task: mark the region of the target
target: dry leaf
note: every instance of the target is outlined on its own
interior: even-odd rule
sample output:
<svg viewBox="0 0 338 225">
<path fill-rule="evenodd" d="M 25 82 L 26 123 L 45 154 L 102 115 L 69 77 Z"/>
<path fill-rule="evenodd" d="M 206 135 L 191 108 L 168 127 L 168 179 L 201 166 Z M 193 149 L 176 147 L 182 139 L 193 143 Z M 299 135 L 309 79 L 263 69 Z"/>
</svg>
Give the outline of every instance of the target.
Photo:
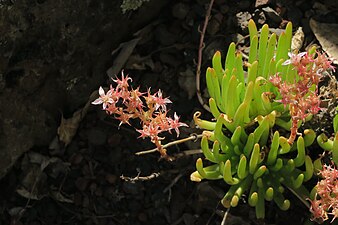
<svg viewBox="0 0 338 225">
<path fill-rule="evenodd" d="M 65 119 L 62 115 L 61 122 L 61 123 L 57 130 L 57 133 L 59 137 L 59 140 L 65 144 L 65 146 L 66 146 L 71 143 L 72 140 L 76 133 L 80 123 L 84 117 L 87 113 L 89 107 L 94 99 L 98 97 L 98 91 L 94 91 L 91 95 L 88 101 L 84 107 L 83 108 L 76 111 L 71 118 Z"/>
<path fill-rule="evenodd" d="M 112 66 L 108 69 L 106 73 L 110 78 L 114 78 L 121 70 L 129 58 L 131 56 L 134 49 L 137 45 L 138 44 L 148 38 L 149 38 L 149 35 L 154 28 L 154 26 L 158 24 L 160 20 L 157 20 L 147 25 L 133 34 L 135 38 L 129 41 L 120 44 L 112 53 L 112 55 L 113 55 L 117 54 L 116 58 L 115 58 Z"/>
<path fill-rule="evenodd" d="M 153 61 L 150 56 L 150 55 L 142 57 L 138 54 L 133 54 L 135 55 L 131 55 L 126 63 L 125 69 L 145 70 L 147 68 L 146 66 L 150 67 L 152 71 L 153 69 L 154 71 L 155 65 Z"/>
<path fill-rule="evenodd" d="M 59 202 L 68 203 L 74 203 L 74 201 L 73 200 L 68 198 L 63 195 L 58 191 L 51 191 L 50 194 L 53 198 Z"/>
<path fill-rule="evenodd" d="M 334 24 L 322 23 L 316 21 L 312 19 L 310 19 L 310 26 L 313 32 L 321 45 L 323 49 L 332 59 L 335 64 L 338 64 L 338 24 Z"/>
<path fill-rule="evenodd" d="M 36 200 L 40 200 L 48 195 L 45 194 L 43 195 L 39 193 L 35 192 L 34 193 L 30 191 L 29 192 L 26 188 L 22 187 L 21 187 L 16 190 L 16 191 L 20 196 L 25 198 L 28 199 Z"/>
<path fill-rule="evenodd" d="M 291 50 L 293 53 L 296 49 L 296 53 L 297 52 L 302 48 L 304 40 L 304 33 L 302 29 L 302 27 L 299 27 L 295 33 L 292 38 L 291 49 Z"/>
<path fill-rule="evenodd" d="M 138 42 L 142 39 L 138 37 L 139 38 L 135 38 L 130 41 L 126 42 L 120 44 L 119 47 L 112 52 L 113 55 L 119 52 L 113 63 L 112 67 L 110 67 L 107 71 L 107 75 L 111 78 L 113 78 L 123 67 L 128 59 L 131 55 Z"/>
<path fill-rule="evenodd" d="M 31 164 L 30 168 L 26 171 L 20 185 L 16 190 L 17 193 L 23 197 L 28 199 L 39 200 L 43 198 L 48 195 L 47 194 L 48 192 L 46 188 L 47 183 L 47 175 L 43 172 L 41 170 L 40 166 L 39 166 L 35 164 Z"/>
</svg>

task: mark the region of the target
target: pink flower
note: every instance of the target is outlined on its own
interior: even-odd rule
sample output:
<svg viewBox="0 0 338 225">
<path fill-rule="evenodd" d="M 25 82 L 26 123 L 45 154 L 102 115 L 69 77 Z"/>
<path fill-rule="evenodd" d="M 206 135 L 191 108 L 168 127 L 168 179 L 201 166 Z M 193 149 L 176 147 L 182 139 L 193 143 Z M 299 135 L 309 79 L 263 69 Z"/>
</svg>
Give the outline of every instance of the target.
<svg viewBox="0 0 338 225">
<path fill-rule="evenodd" d="M 303 56 L 307 55 L 307 52 L 302 52 L 298 54 L 290 53 L 289 51 L 288 56 L 291 58 L 282 63 L 282 65 L 290 65 L 288 64 L 298 65 L 300 62 Z"/>
<path fill-rule="evenodd" d="M 311 202 L 311 206 L 310 211 L 313 215 L 312 214 L 313 219 L 322 222 L 328 219 L 328 214 L 333 216 L 331 223 L 338 217 L 338 201 L 337 197 L 338 181 L 338 170 L 333 166 L 324 165 L 322 171 L 321 169 L 320 174 L 323 179 L 318 182 L 316 186 L 316 195 L 315 199 Z"/>
<path fill-rule="evenodd" d="M 289 106 L 289 112 L 292 120 L 292 124 L 290 136 L 288 140 L 289 144 L 294 142 L 296 136 L 298 127 L 296 125 L 299 120 L 304 120 L 309 113 L 315 114 L 322 110 L 320 107 L 320 100 L 317 92 L 319 83 L 326 70 L 333 69 L 332 63 L 325 55 L 318 52 L 315 54 L 309 54 L 306 52 L 302 52 L 298 54 L 289 53 L 290 59 L 286 60 L 282 65 L 288 65 L 297 72 L 297 76 L 288 81 L 282 80 L 282 77 L 287 77 L 290 74 L 282 74 L 282 76 L 276 75 L 270 77 L 270 82 L 278 89 L 282 99 L 277 99 L 274 101 L 284 103 L 284 107 Z M 313 86 L 315 90 L 312 89 Z"/>
<path fill-rule="evenodd" d="M 130 80 L 132 83 L 132 78 L 128 77 L 128 74 L 125 78 L 124 73 L 123 71 L 121 72 L 122 76 L 121 79 L 117 78 L 116 79 L 112 79 L 116 84 L 117 82 L 117 88 L 124 89 L 128 89 L 129 86 L 128 81 Z"/>
<path fill-rule="evenodd" d="M 108 105 L 113 103 L 114 101 L 112 97 L 112 91 L 110 90 L 105 94 L 104 90 L 101 86 L 99 89 L 99 93 L 100 97 L 93 101 L 92 104 L 96 105 L 103 104 L 103 109 L 106 109 Z"/>
<path fill-rule="evenodd" d="M 170 129 L 174 129 L 177 135 L 178 138 L 179 134 L 180 133 L 178 128 L 183 126 L 188 127 L 188 125 L 182 122 L 179 122 L 179 118 L 176 113 L 175 111 L 174 115 L 174 119 L 170 119 L 169 121 L 170 125 Z"/>
<path fill-rule="evenodd" d="M 127 114 L 129 113 L 122 112 L 119 117 L 116 117 L 116 119 L 120 120 L 120 122 L 119 126 L 123 125 L 121 124 L 126 124 L 130 125 L 129 120 L 129 119 L 133 117 L 133 115 L 131 114 Z"/>
<path fill-rule="evenodd" d="M 109 104 L 107 108 L 105 109 L 108 114 L 110 115 L 115 114 L 119 112 L 119 108 L 114 104 Z"/>
<path fill-rule="evenodd" d="M 125 76 L 122 71 L 122 78 L 112 79 L 117 84 L 115 89 L 111 86 L 109 91 L 106 94 L 101 86 L 99 89 L 99 93 L 100 97 L 91 103 L 96 105 L 103 104 L 103 108 L 108 114 L 112 115 L 120 121 L 119 127 L 120 126 L 125 123 L 131 126 L 130 119 L 139 119 L 142 129 L 136 129 L 140 134 L 139 138 L 149 137 L 156 146 L 162 157 L 166 157 L 166 151 L 161 144 L 161 141 L 165 138 L 158 136 L 163 132 L 169 132 L 174 129 L 179 136 L 179 127 L 184 126 L 189 126 L 184 123 L 179 122 L 179 118 L 175 112 L 174 118 L 167 117 L 167 111 L 166 104 L 171 103 L 170 98 L 163 98 L 161 90 L 152 95 L 149 88 L 148 91 L 147 96 L 143 93 L 139 91 L 139 88 L 136 89 L 130 88 L 128 82 L 133 80 L 129 77 Z"/>
<path fill-rule="evenodd" d="M 269 80 L 270 80 L 270 81 L 274 86 L 279 87 L 282 81 L 281 77 L 277 74 L 276 74 L 272 76 L 271 76 Z"/>
<path fill-rule="evenodd" d="M 139 138 L 150 137 L 153 141 L 156 138 L 162 139 L 158 137 L 158 135 L 161 131 L 158 126 L 151 124 L 147 125 L 149 126 L 144 125 L 142 130 L 135 130 L 138 131 L 141 135 L 140 134 Z"/>
<path fill-rule="evenodd" d="M 311 212 L 312 214 L 312 220 L 315 220 L 324 221 L 328 219 L 328 217 L 326 212 L 323 208 L 321 204 L 321 200 L 315 200 L 317 199 L 311 201 L 310 213 Z"/>
<path fill-rule="evenodd" d="M 166 111 L 166 104 L 171 103 L 173 103 L 168 99 L 170 98 L 164 98 L 163 99 L 161 90 L 157 90 L 159 91 L 155 93 L 155 94 L 151 96 L 152 100 L 155 104 L 155 110 L 158 110 L 160 108 L 164 111 Z"/>
<path fill-rule="evenodd" d="M 324 70 L 333 69 L 331 70 L 335 71 L 335 67 L 332 65 L 332 61 L 327 58 L 325 54 L 320 54 L 322 53 L 317 52 L 317 57 L 314 61 L 317 67 L 321 67 L 323 71 Z"/>
</svg>

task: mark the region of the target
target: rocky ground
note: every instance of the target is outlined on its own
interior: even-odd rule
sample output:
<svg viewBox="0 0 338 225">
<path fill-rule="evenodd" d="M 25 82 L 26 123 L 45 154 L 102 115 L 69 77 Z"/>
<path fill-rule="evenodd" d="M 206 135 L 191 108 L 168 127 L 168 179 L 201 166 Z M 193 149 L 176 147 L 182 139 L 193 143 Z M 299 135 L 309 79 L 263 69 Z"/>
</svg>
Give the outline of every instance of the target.
<svg viewBox="0 0 338 225">
<path fill-rule="evenodd" d="M 132 77 L 134 87 L 140 86 L 141 90 L 163 90 L 165 96 L 169 96 L 173 103 L 168 107 L 192 128 L 181 129 L 183 138 L 193 132 L 200 133 L 191 123 L 193 113 L 198 110 L 208 116 L 197 99 L 195 79 L 200 33 L 209 0 L 201 0 L 151 1 L 143 5 L 138 11 L 122 14 L 118 4 L 114 4 L 109 1 L 44 1 L 38 0 L 21 3 L 10 1 L 0 1 L 2 15 L 0 28 L 7 32 L 1 38 L 2 61 L 1 66 L 0 92 L 1 114 L 1 145 L 0 224 L 20 225 L 67 224 L 102 224 L 113 225 L 142 224 L 165 225 L 221 224 L 225 210 L 219 203 L 227 187 L 223 182 L 204 182 L 197 184 L 190 181 L 189 176 L 195 169 L 195 160 L 199 155 L 186 155 L 181 152 L 199 148 L 198 143 L 188 143 L 169 148 L 168 153 L 176 158 L 172 163 L 160 159 L 157 153 L 137 156 L 133 153 L 155 147 L 147 140 L 138 139 L 138 133 L 132 128 L 124 125 L 119 128 L 119 123 L 96 107 L 89 104 L 96 96 L 91 92 L 110 83 L 109 77 L 114 77 L 122 69 Z M 243 0 L 239 1 L 215 0 L 205 35 L 202 66 L 201 91 L 206 95 L 203 75 L 215 50 L 226 52 L 228 44 L 234 40 L 245 53 L 246 49 L 247 21 L 253 18 L 260 28 L 265 22 L 278 34 L 288 21 L 292 21 L 295 31 L 302 26 L 297 48 L 304 50 L 313 45 L 325 45 L 311 25 L 310 18 L 315 18 L 318 23 L 332 24 L 338 21 L 337 7 L 334 1 Z M 294 203 L 289 211 L 283 213 L 272 204 L 267 206 L 266 221 L 255 220 L 255 210 L 243 202 L 236 208 L 230 210 L 226 224 L 303 224 L 309 217 L 308 209 L 289 193 Z M 337 99 L 337 85 L 325 90 L 329 98 Z M 153 178 L 145 181 L 133 181 L 139 176 Z M 324 33 L 334 36 L 336 30 L 327 28 Z M 166 141 L 175 140 L 175 136 L 168 135 Z M 336 54 L 328 47 L 328 54 Z M 336 99 L 328 103 L 336 105 Z"/>
</svg>

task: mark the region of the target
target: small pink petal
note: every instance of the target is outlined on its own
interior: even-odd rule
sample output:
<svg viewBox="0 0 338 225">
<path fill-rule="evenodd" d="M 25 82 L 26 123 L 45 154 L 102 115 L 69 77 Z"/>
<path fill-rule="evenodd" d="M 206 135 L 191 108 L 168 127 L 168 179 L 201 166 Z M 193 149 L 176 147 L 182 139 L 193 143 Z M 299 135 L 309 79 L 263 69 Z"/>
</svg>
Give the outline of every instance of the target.
<svg viewBox="0 0 338 225">
<path fill-rule="evenodd" d="M 93 105 L 98 105 L 103 103 L 102 99 L 100 98 L 97 99 L 92 102 Z"/>
<path fill-rule="evenodd" d="M 99 94 L 100 96 L 105 95 L 104 90 L 100 85 L 99 92 Z"/>
</svg>

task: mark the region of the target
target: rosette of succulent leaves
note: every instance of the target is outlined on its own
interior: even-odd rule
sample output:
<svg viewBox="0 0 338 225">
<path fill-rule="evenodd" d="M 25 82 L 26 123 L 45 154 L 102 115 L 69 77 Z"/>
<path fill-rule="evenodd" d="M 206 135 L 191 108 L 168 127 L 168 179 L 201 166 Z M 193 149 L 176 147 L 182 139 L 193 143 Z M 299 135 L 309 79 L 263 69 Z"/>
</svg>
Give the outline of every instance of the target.
<svg viewBox="0 0 338 225">
<path fill-rule="evenodd" d="M 305 202 L 310 195 L 308 189 L 302 184 L 312 178 L 314 171 L 314 164 L 308 153 L 308 148 L 316 140 L 316 133 L 311 129 L 305 129 L 301 134 L 296 130 L 312 116 L 311 112 L 316 113 L 319 109 L 319 99 L 316 94 L 319 78 L 328 67 L 332 68 L 330 61 L 313 48 L 306 53 L 291 53 L 292 23 L 287 24 L 285 31 L 278 37 L 275 33 L 270 34 L 268 26 L 264 25 L 259 33 L 255 24 L 251 19 L 248 26 L 250 38 L 250 49 L 247 63 L 242 58 L 242 54 L 236 51 L 235 43 L 230 44 L 223 67 L 220 52 L 216 52 L 212 60 L 212 68 L 208 68 L 206 72 L 207 88 L 210 96 L 209 103 L 210 110 L 215 120 L 210 121 L 201 119 L 201 112 L 196 112 L 194 116 L 195 124 L 204 130 L 201 142 L 201 147 L 206 160 L 197 159 L 196 164 L 197 170 L 191 174 L 191 180 L 198 182 L 204 179 L 213 180 L 222 179 L 230 186 L 221 202 L 227 208 L 234 207 L 238 205 L 240 199 L 246 194 L 249 205 L 255 208 L 257 218 L 265 218 L 265 201 L 273 201 L 282 211 L 290 208 L 290 201 L 284 197 L 285 190 L 289 189 Z M 317 77 L 312 83 L 299 76 L 297 65 L 305 63 L 305 71 L 315 68 Z M 324 149 L 331 150 L 338 147 L 337 134 L 334 142 L 325 137 Z M 327 64 L 319 69 L 315 67 L 315 63 L 320 60 Z M 282 84 L 289 85 L 289 90 L 284 93 L 280 90 Z M 296 93 L 301 86 L 307 86 L 301 93 Z M 338 163 L 338 154 L 334 152 L 333 157 Z"/>
</svg>

